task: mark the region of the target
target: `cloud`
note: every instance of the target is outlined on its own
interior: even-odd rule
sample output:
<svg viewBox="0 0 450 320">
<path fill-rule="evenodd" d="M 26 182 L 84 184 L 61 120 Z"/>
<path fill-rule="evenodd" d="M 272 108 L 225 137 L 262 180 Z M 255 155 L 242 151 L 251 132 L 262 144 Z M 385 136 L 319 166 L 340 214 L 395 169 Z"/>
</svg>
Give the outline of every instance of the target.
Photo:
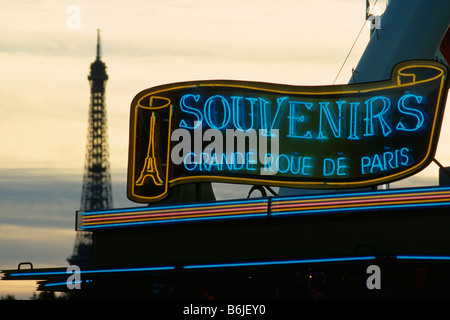
<svg viewBox="0 0 450 320">
<path fill-rule="evenodd" d="M 42 5 L 22 4 L 15 2 L 6 2 L 0 26 L 11 31 L 0 35 L 0 52 L 16 53 L 27 53 L 40 56 L 65 57 L 87 57 L 94 54 L 95 47 L 91 45 L 95 40 L 97 27 L 102 29 L 102 39 L 109 56 L 117 55 L 131 57 L 137 56 L 175 58 L 182 56 L 195 57 L 221 57 L 227 59 L 273 61 L 277 59 L 289 60 L 319 58 L 330 59 L 330 55 L 340 55 L 338 48 L 345 50 L 350 46 L 339 37 L 330 37 L 330 34 L 341 34 L 347 36 L 349 31 L 353 30 L 361 15 L 354 15 L 356 7 L 363 12 L 364 7 L 357 2 L 337 2 L 333 0 L 311 1 L 300 2 L 295 0 L 246 2 L 233 0 L 225 2 L 221 1 L 156 1 L 152 2 L 138 1 L 78 1 L 76 5 L 80 8 L 82 27 L 77 30 L 70 30 L 65 26 L 69 15 L 66 11 L 69 4 L 58 1 L 49 1 Z"/>
<path fill-rule="evenodd" d="M 75 175 L 62 172 L 52 174 L 51 171 L 43 172 L 36 172 L 36 170 L 22 169 L 20 170 L 0 170 L 0 220 L 2 224 L 26 225 L 30 225 L 42 227 L 60 227 L 71 228 L 74 224 L 74 219 L 75 211 L 79 206 L 81 190 L 81 173 L 76 180 Z"/>
<path fill-rule="evenodd" d="M 8 138 L 0 141 L 2 167 L 78 167 L 83 165 L 89 102 L 89 85 L 87 79 L 90 64 L 95 58 L 97 28 L 101 28 L 103 55 L 110 77 L 106 88 L 111 164 L 124 169 L 127 164 L 129 105 L 135 94 L 151 86 L 172 82 L 203 79 L 233 79 L 309 85 L 331 83 L 353 40 L 348 36 L 362 17 L 354 13 L 360 6 L 356 0 L 341 2 L 330 0 L 297 2 L 293 0 L 246 2 L 234 0 L 225 2 L 219 1 L 88 1 L 65 2 L 50 0 L 37 3 L 6 0 L 2 5 L 1 28 L 9 31 L 0 34 L 0 66 L 7 77 L 0 78 L 0 92 L 2 96 L 0 107 L 0 135 Z M 81 29 L 69 30 L 66 25 L 69 15 L 66 11 L 71 4 L 79 5 L 81 15 Z M 330 18 L 339 18 L 339 23 L 329 23 Z M 349 37 L 349 43 L 335 34 Z"/>
<path fill-rule="evenodd" d="M 33 226 L 15 225 L 0 223 L 0 270 L 17 269 L 19 262 L 31 262 L 34 268 L 41 268 L 64 267 L 68 265 L 66 258 L 71 255 L 76 235 L 72 228 L 39 227 Z M 36 281 L 0 281 L 0 296 L 14 295 L 16 299 L 29 299 L 36 290 Z"/>
<path fill-rule="evenodd" d="M 74 170 L 26 169 L 0 169 L 0 223 L 26 226 L 66 228 L 74 228 L 75 213 L 80 207 L 83 171 Z M 117 169 L 113 171 L 112 178 L 113 200 L 116 207 L 132 206 L 135 205 L 126 198 L 126 190 L 125 171 Z"/>
<path fill-rule="evenodd" d="M 66 258 L 70 256 L 72 252 L 75 240 L 76 234 L 73 228 L 38 227 L 32 226 L 22 226 L 7 224 L 0 224 L 0 244 L 1 268 L 5 269 L 8 268 L 13 269 L 21 262 L 32 262 L 34 267 L 55 267 L 67 265 Z"/>
<path fill-rule="evenodd" d="M 76 170 L 22 169 L 0 169 L 0 269 L 14 269 L 19 262 L 30 261 L 36 267 L 65 266 L 67 257 L 71 255 L 76 236 L 75 225 L 75 212 L 79 209 L 80 205 L 82 182 L 82 173 Z M 142 204 L 133 203 L 126 198 L 125 172 L 118 170 L 112 175 L 113 202 L 115 208 L 137 206 Z"/>
</svg>

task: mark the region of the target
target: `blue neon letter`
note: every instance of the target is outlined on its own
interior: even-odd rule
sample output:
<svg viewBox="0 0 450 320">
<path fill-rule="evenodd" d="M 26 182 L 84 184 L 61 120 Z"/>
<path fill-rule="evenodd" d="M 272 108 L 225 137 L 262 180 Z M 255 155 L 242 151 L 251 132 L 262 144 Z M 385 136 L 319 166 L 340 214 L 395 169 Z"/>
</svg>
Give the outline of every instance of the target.
<svg viewBox="0 0 450 320">
<path fill-rule="evenodd" d="M 348 137 L 348 139 L 355 140 L 359 140 L 360 138 L 357 134 L 358 132 L 357 127 L 358 129 L 357 122 L 357 109 L 360 104 L 359 102 L 351 102 L 350 105 L 350 126 L 349 124 L 350 129 L 350 133 Z"/>
<path fill-rule="evenodd" d="M 402 114 L 409 115 L 413 117 L 417 120 L 417 123 L 415 127 L 409 128 L 401 121 L 398 123 L 396 128 L 397 130 L 406 131 L 414 131 L 419 130 L 422 126 L 424 122 L 424 116 L 423 112 L 417 109 L 405 106 L 405 100 L 409 98 L 414 98 L 418 102 L 416 103 L 421 103 L 424 97 L 411 94 L 406 94 L 399 99 L 398 104 L 398 109 Z"/>
<path fill-rule="evenodd" d="M 299 135 L 298 131 L 299 124 L 297 123 L 307 122 L 308 117 L 306 117 L 299 112 L 299 107 L 302 105 L 306 107 L 308 111 L 312 111 L 313 103 L 296 101 L 289 101 L 289 132 L 288 137 L 298 138 L 302 138 L 311 139 L 312 137 L 312 132 L 308 130 L 304 135 Z"/>
<path fill-rule="evenodd" d="M 371 136 L 375 135 L 373 123 L 373 118 L 378 118 L 382 131 L 384 137 L 388 136 L 392 131 L 391 127 L 389 125 L 383 117 L 389 109 L 391 104 L 389 99 L 383 96 L 377 96 L 372 98 L 365 101 L 366 107 L 366 118 L 364 119 L 366 123 L 366 132 L 363 136 Z M 378 114 L 373 115 L 374 102 L 380 99 L 383 104 L 382 110 Z"/>
<path fill-rule="evenodd" d="M 233 121 L 235 128 L 240 130 L 247 131 L 245 130 L 255 129 L 254 125 L 255 125 L 254 121 L 255 115 L 254 109 L 255 103 L 258 100 L 255 98 L 245 98 L 238 96 L 232 96 L 231 99 L 232 99 L 233 113 Z M 251 101 L 250 102 L 251 109 L 249 114 L 251 119 L 251 123 L 249 128 L 244 128 L 243 123 L 245 123 L 245 105 L 244 107 L 245 100 Z M 243 120 L 240 119 L 242 118 Z"/>
<path fill-rule="evenodd" d="M 273 130 L 277 130 L 278 133 L 279 126 L 281 119 L 281 117 L 284 111 L 285 105 L 283 102 L 289 98 L 287 97 L 283 97 L 281 98 L 277 98 L 277 109 L 271 124 L 269 128 L 268 117 L 269 113 L 268 109 L 269 102 L 259 97 L 260 103 L 261 126 L 261 134 L 268 136 L 273 136 Z"/>
<path fill-rule="evenodd" d="M 334 137 L 338 138 L 341 137 L 341 132 L 343 116 L 342 106 L 345 101 L 337 101 L 336 103 L 338 106 L 338 118 L 329 108 L 330 102 L 319 102 L 320 107 L 319 130 L 318 139 L 327 139 L 327 137 L 324 133 L 323 126 L 324 128 L 324 119 L 323 114 L 324 114 L 332 130 Z M 338 124 L 336 126 L 336 117 Z"/>
<path fill-rule="evenodd" d="M 227 100 L 223 96 L 219 95 L 214 95 L 207 99 L 205 103 L 204 108 L 205 119 L 210 128 L 217 129 L 222 129 L 226 127 L 229 123 L 231 116 L 231 109 L 229 104 Z M 221 125 L 217 123 L 217 116 L 219 112 L 215 109 L 218 104 L 218 100 L 220 99 L 223 110 L 223 117 Z"/>
<path fill-rule="evenodd" d="M 203 120 L 203 116 L 201 112 L 197 109 L 190 106 L 190 103 L 186 101 L 187 99 L 192 98 L 193 98 L 195 102 L 198 102 L 200 98 L 200 95 L 185 94 L 180 100 L 180 109 L 185 112 L 193 115 L 198 119 L 194 120 L 194 123 L 197 122 L 197 124 L 193 126 L 188 125 L 184 119 L 180 120 L 179 126 L 180 128 L 193 129 L 200 125 Z"/>
</svg>

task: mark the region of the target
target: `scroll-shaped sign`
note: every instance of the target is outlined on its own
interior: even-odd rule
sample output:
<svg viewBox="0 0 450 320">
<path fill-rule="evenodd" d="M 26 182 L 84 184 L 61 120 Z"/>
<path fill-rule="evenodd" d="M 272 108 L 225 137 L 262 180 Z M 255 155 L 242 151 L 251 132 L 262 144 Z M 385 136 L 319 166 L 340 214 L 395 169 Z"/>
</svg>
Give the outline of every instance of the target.
<svg viewBox="0 0 450 320">
<path fill-rule="evenodd" d="M 420 60 L 400 63 L 393 68 L 391 80 L 360 84 L 328 86 L 296 86 L 267 83 L 220 80 L 185 82 L 158 86 L 141 91 L 133 100 L 131 106 L 128 178 L 128 198 L 138 202 L 158 201 L 168 195 L 170 187 L 178 184 L 207 181 L 307 188 L 347 188 L 377 185 L 407 177 L 426 167 L 434 157 L 444 109 L 448 85 L 446 67 L 438 62 Z"/>
</svg>

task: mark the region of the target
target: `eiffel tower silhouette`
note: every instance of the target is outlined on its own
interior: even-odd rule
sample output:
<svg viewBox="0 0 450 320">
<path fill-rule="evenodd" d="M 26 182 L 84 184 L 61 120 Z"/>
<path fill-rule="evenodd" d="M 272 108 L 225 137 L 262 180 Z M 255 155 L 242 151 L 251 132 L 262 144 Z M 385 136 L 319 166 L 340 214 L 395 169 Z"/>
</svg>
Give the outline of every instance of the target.
<svg viewBox="0 0 450 320">
<path fill-rule="evenodd" d="M 106 64 L 101 60 L 100 39 L 100 33 L 98 29 L 97 34 L 97 53 L 96 60 L 90 65 L 90 73 L 88 77 L 91 89 L 89 115 L 87 144 L 86 149 L 85 169 L 84 173 L 80 209 L 83 210 L 93 210 L 108 209 L 113 208 L 111 178 L 109 160 L 109 150 L 107 134 L 106 105 L 105 107 L 105 87 L 108 76 L 106 72 Z M 72 255 L 66 260 L 72 265 L 85 266 L 89 266 L 93 264 L 93 242 L 91 232 L 83 231 L 78 231 L 76 237 L 75 243 Z"/>
</svg>

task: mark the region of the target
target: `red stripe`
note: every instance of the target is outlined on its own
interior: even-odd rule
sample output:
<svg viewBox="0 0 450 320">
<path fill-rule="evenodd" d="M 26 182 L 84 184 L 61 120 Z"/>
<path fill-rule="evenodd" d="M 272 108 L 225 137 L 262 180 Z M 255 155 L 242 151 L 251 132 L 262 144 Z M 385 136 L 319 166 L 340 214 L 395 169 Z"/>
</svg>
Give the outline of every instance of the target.
<svg viewBox="0 0 450 320">
<path fill-rule="evenodd" d="M 264 206 L 254 207 L 243 208 L 241 207 L 223 210 L 223 209 L 208 210 L 192 211 L 187 211 L 179 213 L 146 214 L 134 215 L 130 215 L 110 217 L 95 218 L 83 217 L 83 222 L 104 221 L 124 220 L 149 218 L 166 217 L 180 216 L 196 214 L 205 214 L 205 217 L 209 213 L 215 213 L 220 212 L 227 213 L 237 211 L 242 211 L 246 212 L 248 211 L 252 212 L 259 209 L 265 210 L 268 207 Z"/>
<path fill-rule="evenodd" d="M 427 196 L 405 197 L 389 197 L 381 199 L 376 198 L 374 199 L 350 200 L 327 201 L 325 202 L 311 202 L 292 204 L 286 204 L 272 205 L 272 209 L 288 208 L 295 207 L 301 207 L 324 206 L 338 205 L 359 204 L 366 204 L 375 203 L 382 204 L 383 202 L 400 201 L 408 201 L 415 200 L 413 201 L 432 199 L 441 199 L 450 198 L 450 195 L 433 195 L 431 196 Z"/>
</svg>

